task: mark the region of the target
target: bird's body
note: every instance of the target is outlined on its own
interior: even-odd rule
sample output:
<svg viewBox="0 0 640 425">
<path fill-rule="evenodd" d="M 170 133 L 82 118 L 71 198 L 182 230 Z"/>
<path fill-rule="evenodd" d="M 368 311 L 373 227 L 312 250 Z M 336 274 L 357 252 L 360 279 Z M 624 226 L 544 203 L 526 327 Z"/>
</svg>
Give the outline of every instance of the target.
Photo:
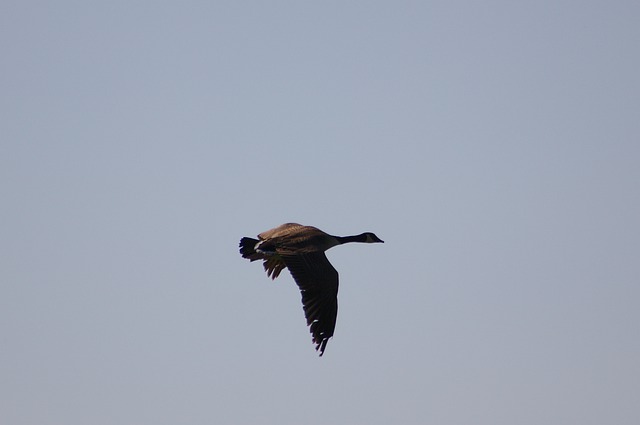
<svg viewBox="0 0 640 425">
<path fill-rule="evenodd" d="M 337 313 L 338 273 L 328 260 L 324 252 L 337 245 L 351 242 L 374 243 L 383 241 L 374 234 L 369 232 L 358 235 L 342 237 L 328 234 L 312 226 L 305 226 L 295 223 L 287 223 L 259 234 L 257 239 L 245 237 L 240 240 L 240 254 L 251 261 L 262 260 L 268 276 L 275 279 L 284 268 L 288 268 L 292 276 L 301 290 L 304 313 L 316 347 L 322 356 L 329 338 L 333 336 Z"/>
</svg>

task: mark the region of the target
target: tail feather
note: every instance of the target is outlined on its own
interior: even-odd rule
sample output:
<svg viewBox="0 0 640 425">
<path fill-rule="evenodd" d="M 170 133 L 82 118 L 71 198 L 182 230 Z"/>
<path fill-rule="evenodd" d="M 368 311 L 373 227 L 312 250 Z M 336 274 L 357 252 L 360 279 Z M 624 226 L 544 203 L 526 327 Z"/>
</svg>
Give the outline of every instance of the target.
<svg viewBox="0 0 640 425">
<path fill-rule="evenodd" d="M 255 251 L 255 247 L 259 240 L 247 237 L 243 237 L 240 241 L 239 245 L 240 249 L 239 251 L 243 258 L 247 258 L 251 261 L 255 261 L 260 259 L 264 259 L 264 256 Z"/>
<path fill-rule="evenodd" d="M 255 249 L 256 245 L 260 242 L 259 240 L 247 237 L 243 237 L 240 241 L 239 245 L 240 249 L 239 251 L 243 258 L 249 259 L 251 261 L 262 260 L 264 261 L 263 266 L 268 276 L 273 279 L 277 278 L 286 265 L 280 256 L 276 254 L 272 254 L 261 252 L 257 252 Z"/>
</svg>

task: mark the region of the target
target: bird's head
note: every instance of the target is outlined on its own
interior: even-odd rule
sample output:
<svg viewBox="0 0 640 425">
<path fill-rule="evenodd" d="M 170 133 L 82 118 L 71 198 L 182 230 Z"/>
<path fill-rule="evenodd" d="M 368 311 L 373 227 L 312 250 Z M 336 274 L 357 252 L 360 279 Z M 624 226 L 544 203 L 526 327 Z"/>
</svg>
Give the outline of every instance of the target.
<svg viewBox="0 0 640 425">
<path fill-rule="evenodd" d="M 365 243 L 384 243 L 384 241 L 382 240 L 373 233 L 369 232 L 365 232 L 367 233 L 364 233 L 365 238 L 366 236 Z"/>
</svg>

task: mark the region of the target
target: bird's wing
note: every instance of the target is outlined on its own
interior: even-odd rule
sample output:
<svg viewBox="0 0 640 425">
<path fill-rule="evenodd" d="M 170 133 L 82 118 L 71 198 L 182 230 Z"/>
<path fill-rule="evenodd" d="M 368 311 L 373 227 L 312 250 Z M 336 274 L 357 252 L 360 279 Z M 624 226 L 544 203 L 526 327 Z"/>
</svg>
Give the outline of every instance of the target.
<svg viewBox="0 0 640 425">
<path fill-rule="evenodd" d="M 263 232 L 258 235 L 259 240 L 264 240 L 281 236 L 290 233 L 293 229 L 306 227 L 297 223 L 286 223 L 271 229 Z"/>
<path fill-rule="evenodd" d="M 302 297 L 302 302 L 305 315 L 316 348 L 322 356 L 329 338 L 333 336 L 336 322 L 337 313 L 338 273 L 328 260 L 324 252 L 314 252 L 306 254 L 293 256 L 283 256 L 286 265 L 300 289 Z"/>
</svg>

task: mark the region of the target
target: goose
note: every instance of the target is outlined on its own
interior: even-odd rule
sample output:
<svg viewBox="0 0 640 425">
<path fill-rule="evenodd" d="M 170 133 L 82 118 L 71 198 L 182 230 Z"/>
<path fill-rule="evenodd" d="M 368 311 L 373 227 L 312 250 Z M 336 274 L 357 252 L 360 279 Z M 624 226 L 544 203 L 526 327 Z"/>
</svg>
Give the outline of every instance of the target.
<svg viewBox="0 0 640 425">
<path fill-rule="evenodd" d="M 350 236 L 334 236 L 324 232 L 315 227 L 302 225 L 295 223 L 286 223 L 258 235 L 258 239 L 243 237 L 239 244 L 241 256 L 252 261 L 261 260 L 268 277 L 277 278 L 283 269 L 287 268 L 301 291 L 303 309 L 316 351 L 322 356 L 325 350 L 328 340 L 333 336 L 336 323 L 337 311 L 338 273 L 326 257 L 325 251 L 335 246 L 351 242 L 370 243 L 384 243 L 381 239 L 371 232 Z"/>
</svg>

